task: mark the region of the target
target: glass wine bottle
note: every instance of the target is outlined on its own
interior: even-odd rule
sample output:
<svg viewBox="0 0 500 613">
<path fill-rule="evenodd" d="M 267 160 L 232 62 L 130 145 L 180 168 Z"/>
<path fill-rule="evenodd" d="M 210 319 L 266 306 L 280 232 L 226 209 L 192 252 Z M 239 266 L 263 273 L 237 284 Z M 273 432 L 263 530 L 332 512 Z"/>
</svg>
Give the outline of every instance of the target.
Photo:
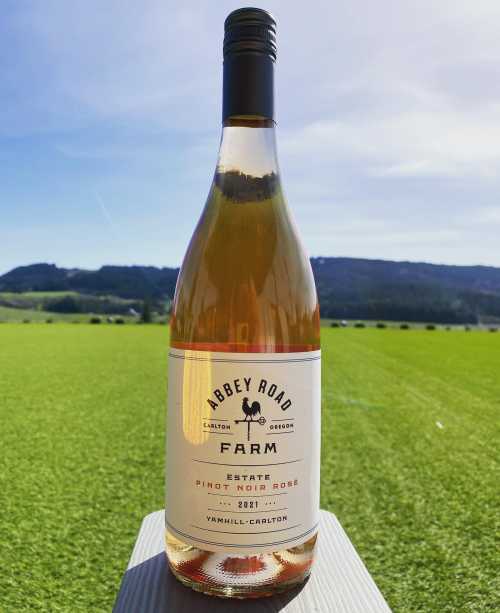
<svg viewBox="0 0 500 613">
<path fill-rule="evenodd" d="M 276 150 L 273 91 L 273 73 L 276 56 L 275 20 L 261 9 L 238 9 L 225 20 L 223 126 L 217 166 L 205 207 L 192 237 L 177 280 L 170 327 L 169 380 L 167 442 L 166 549 L 171 570 L 185 585 L 206 593 L 239 598 L 265 596 L 284 591 L 304 581 L 310 573 L 316 544 L 319 510 L 320 368 L 319 305 L 310 263 L 302 247 L 282 190 Z"/>
</svg>

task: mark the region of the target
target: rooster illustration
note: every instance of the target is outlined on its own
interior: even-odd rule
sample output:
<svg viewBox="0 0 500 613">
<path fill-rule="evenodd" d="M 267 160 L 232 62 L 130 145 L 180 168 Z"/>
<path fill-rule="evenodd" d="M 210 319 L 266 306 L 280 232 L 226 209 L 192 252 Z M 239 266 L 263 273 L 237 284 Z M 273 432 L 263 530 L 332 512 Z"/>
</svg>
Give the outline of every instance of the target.
<svg viewBox="0 0 500 613">
<path fill-rule="evenodd" d="M 261 410 L 260 403 L 256 401 L 253 401 L 250 406 L 248 402 L 248 397 L 243 397 L 242 409 L 245 415 L 244 420 L 250 419 L 257 414 L 261 415 Z"/>
</svg>

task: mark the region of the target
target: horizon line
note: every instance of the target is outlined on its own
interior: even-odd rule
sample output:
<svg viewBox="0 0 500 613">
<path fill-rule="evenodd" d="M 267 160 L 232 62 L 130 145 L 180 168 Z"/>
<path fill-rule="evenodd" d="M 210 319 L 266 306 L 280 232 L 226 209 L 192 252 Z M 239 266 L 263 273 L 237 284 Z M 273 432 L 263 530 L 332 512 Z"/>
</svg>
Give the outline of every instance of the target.
<svg viewBox="0 0 500 613">
<path fill-rule="evenodd" d="M 350 256 L 328 256 L 321 255 L 317 256 L 310 256 L 309 260 L 356 260 L 370 262 L 381 262 L 397 264 L 423 265 L 440 267 L 469 268 L 486 268 L 500 270 L 500 266 L 489 264 L 452 264 L 440 262 L 434 262 L 419 260 L 417 261 L 413 260 L 399 259 L 373 258 Z M 147 264 L 131 263 L 127 264 L 109 263 L 102 264 L 96 268 L 90 268 L 78 266 L 62 266 L 50 261 L 37 261 L 18 265 L 0 272 L 1 277 L 19 268 L 23 268 L 38 265 L 45 265 L 54 266 L 59 269 L 70 270 L 78 270 L 86 272 L 95 272 L 105 267 L 148 268 L 179 270 L 181 266 Z"/>
</svg>

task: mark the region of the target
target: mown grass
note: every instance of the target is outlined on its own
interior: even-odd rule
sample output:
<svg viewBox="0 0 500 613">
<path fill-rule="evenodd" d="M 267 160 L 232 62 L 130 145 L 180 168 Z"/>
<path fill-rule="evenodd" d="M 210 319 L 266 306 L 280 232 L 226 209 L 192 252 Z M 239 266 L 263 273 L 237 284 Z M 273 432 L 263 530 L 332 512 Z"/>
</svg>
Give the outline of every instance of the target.
<svg viewBox="0 0 500 613">
<path fill-rule="evenodd" d="M 395 611 L 497 611 L 500 604 L 495 543 L 495 522 L 498 517 L 498 422 L 500 403 L 500 338 L 484 333 L 371 330 L 335 330 L 323 335 L 324 343 L 323 506 L 335 511 Z"/>
<path fill-rule="evenodd" d="M 499 455 L 495 446 L 500 398 L 500 335 L 390 330 L 324 329 L 323 334 L 323 427 L 322 506 L 336 513 L 394 611 L 494 611 L 499 607 L 494 537 Z M 110 611 L 143 515 L 163 506 L 164 426 L 166 378 L 167 330 L 164 326 L 6 325 L 0 326 L 0 549 L 0 611 Z"/>
</svg>

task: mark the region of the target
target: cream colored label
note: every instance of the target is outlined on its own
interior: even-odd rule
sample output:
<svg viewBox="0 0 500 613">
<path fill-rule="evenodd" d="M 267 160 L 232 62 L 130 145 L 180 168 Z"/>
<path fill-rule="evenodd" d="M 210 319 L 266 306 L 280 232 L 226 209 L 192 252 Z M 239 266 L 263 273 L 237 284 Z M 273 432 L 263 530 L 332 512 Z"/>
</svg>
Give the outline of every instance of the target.
<svg viewBox="0 0 500 613">
<path fill-rule="evenodd" d="M 319 514 L 320 414 L 320 351 L 293 353 L 227 353 L 171 349 L 169 356 L 169 379 L 167 435 L 167 482 L 166 521 L 171 532 L 184 542 L 209 551 L 251 553 L 264 553 L 298 546 L 310 538 L 317 529 Z"/>
</svg>

